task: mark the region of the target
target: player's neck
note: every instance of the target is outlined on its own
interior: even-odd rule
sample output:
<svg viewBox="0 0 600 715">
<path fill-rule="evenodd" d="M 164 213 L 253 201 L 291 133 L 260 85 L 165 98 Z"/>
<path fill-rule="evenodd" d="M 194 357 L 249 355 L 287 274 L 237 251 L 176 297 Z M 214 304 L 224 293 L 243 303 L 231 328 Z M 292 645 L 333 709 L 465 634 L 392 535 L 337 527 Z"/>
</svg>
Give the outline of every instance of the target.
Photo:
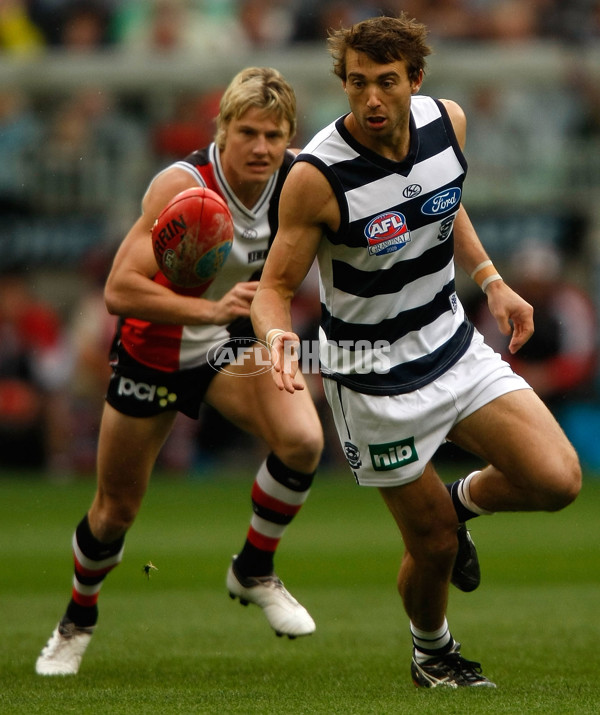
<svg viewBox="0 0 600 715">
<path fill-rule="evenodd" d="M 258 184 L 254 183 L 239 182 L 238 184 L 231 187 L 238 199 L 246 208 L 251 209 L 256 205 L 265 188 L 266 184 L 262 183 Z"/>
<path fill-rule="evenodd" d="M 268 182 L 266 181 L 260 181 L 251 177 L 244 176 L 242 172 L 236 170 L 224 161 L 222 163 L 223 174 L 227 183 L 237 198 L 239 202 L 249 209 L 253 208 L 260 198 Z"/>
<path fill-rule="evenodd" d="M 349 114 L 346 119 L 345 124 L 347 129 L 357 141 L 367 148 L 383 157 L 392 161 L 399 162 L 403 161 L 408 155 L 410 148 L 410 129 L 408 123 L 405 130 L 396 129 L 393 133 L 388 134 L 374 135 L 368 133 L 364 131 L 356 120 L 353 114 Z"/>
</svg>

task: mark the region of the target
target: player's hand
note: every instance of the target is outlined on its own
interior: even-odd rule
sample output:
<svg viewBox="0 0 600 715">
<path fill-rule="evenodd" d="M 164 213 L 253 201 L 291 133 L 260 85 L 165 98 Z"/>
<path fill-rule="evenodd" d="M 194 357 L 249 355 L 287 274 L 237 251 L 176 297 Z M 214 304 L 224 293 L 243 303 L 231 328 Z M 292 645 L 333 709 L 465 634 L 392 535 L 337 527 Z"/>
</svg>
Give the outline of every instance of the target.
<svg viewBox="0 0 600 715">
<path fill-rule="evenodd" d="M 250 306 L 258 288 L 258 281 L 252 281 L 248 282 L 241 282 L 234 285 L 220 300 L 215 302 L 213 307 L 214 315 L 212 323 L 216 325 L 225 325 L 240 317 L 248 317 L 250 314 Z"/>
<path fill-rule="evenodd" d="M 275 384 L 279 390 L 285 390 L 292 394 L 297 390 L 304 390 L 304 385 L 294 378 L 298 370 L 300 339 L 295 333 L 288 331 L 279 334 L 274 338 L 271 344 L 271 349 L 272 373 Z"/>
<path fill-rule="evenodd" d="M 489 285 L 487 290 L 488 306 L 492 315 L 496 319 L 500 332 L 505 335 L 512 335 L 508 348 L 511 354 L 515 354 L 529 339 L 534 332 L 533 307 L 502 281 L 495 281 Z"/>
</svg>

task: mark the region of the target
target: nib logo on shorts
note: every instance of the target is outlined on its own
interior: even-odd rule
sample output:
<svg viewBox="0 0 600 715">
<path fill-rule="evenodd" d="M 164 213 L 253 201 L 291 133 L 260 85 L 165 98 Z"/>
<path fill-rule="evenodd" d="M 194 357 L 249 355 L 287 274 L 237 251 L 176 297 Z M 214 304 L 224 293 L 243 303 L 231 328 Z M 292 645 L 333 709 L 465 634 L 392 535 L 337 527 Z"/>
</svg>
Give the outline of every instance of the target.
<svg viewBox="0 0 600 715">
<path fill-rule="evenodd" d="M 373 469 L 376 471 L 386 471 L 395 469 L 419 460 L 414 443 L 414 436 L 406 439 L 380 444 L 369 444 L 369 450 L 371 457 Z"/>
</svg>

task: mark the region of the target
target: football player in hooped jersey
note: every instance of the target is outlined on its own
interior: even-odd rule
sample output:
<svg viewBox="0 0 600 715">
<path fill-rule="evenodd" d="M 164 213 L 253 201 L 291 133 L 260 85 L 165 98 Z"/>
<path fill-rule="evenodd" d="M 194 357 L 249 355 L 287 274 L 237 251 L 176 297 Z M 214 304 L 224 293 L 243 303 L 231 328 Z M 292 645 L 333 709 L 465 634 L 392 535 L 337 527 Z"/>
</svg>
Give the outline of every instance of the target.
<svg viewBox="0 0 600 715">
<path fill-rule="evenodd" d="M 210 349 L 237 337 L 252 337 L 249 310 L 272 235 L 276 228 L 278 199 L 284 177 L 294 156 L 287 148 L 297 126 L 294 90 L 275 69 L 249 67 L 234 78 L 221 99 L 215 143 L 166 168 L 153 179 L 142 201 L 142 213 L 119 247 L 104 292 L 109 311 L 122 317 L 110 357 L 113 370 L 99 434 L 97 490 L 91 507 L 73 533 L 74 573 L 72 596 L 66 611 L 35 664 L 40 675 L 75 674 L 97 623 L 99 590 L 106 575 L 122 559 L 124 538 L 140 507 L 158 454 L 173 425 L 178 410 L 195 419 L 204 400 L 235 424 L 263 439 L 272 450 L 258 471 L 252 490 L 253 513 L 246 541 L 227 571 L 226 585 L 231 596 L 260 606 L 275 633 L 293 638 L 313 633 L 315 625 L 309 613 L 294 599 L 274 573 L 273 556 L 281 536 L 306 499 L 322 452 L 323 436 L 316 409 L 306 391 L 299 400 L 277 389 L 267 371 L 257 369 L 255 351 L 217 371 L 208 362 Z M 235 232 L 233 249 L 219 274 L 202 297 L 185 296 L 158 271 L 149 232 L 163 207 L 181 190 L 205 185 L 225 198 L 233 217 Z M 168 394 L 168 399 L 159 400 L 157 394 Z"/>
<path fill-rule="evenodd" d="M 456 102 L 419 96 L 428 49 L 425 27 L 403 14 L 399 18 L 378 17 L 332 33 L 329 39 L 335 70 L 348 97 L 350 112 L 319 132 L 298 157 L 287 178 L 280 202 L 280 223 L 251 310 L 257 336 L 271 343 L 275 382 L 280 389 L 301 395 L 289 308 L 290 300 L 317 255 L 322 295 L 321 358 L 326 393 L 347 458 L 358 484 L 378 487 L 402 534 L 405 549 L 397 583 L 410 624 L 414 648 L 410 674 L 417 686 L 495 686 L 482 674 L 480 664 L 464 659 L 446 621 L 448 587 L 465 520 L 498 511 L 558 510 L 572 502 L 580 489 L 581 475 L 577 455 L 547 408 L 525 382 L 485 344 L 466 317 L 454 288 L 454 261 L 481 286 L 500 330 L 511 337 L 510 350 L 515 353 L 533 332 L 533 309 L 504 283 L 487 256 L 460 201 L 466 164 L 462 151 L 466 134 L 465 116 Z M 432 467 L 432 457 L 445 438 L 478 455 L 489 465 L 446 488 Z M 376 360 L 387 340 L 386 365 Z"/>
</svg>

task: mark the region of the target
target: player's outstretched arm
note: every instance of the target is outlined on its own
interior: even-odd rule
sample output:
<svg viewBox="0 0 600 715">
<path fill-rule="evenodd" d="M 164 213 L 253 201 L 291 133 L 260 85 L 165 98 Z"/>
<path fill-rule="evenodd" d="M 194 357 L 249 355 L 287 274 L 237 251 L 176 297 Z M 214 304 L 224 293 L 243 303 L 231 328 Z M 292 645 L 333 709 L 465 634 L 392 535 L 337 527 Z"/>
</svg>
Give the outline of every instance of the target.
<svg viewBox="0 0 600 715">
<path fill-rule="evenodd" d="M 496 321 L 500 332 L 505 335 L 512 335 L 509 346 L 510 352 L 514 354 L 528 341 L 534 331 L 533 308 L 501 279 L 484 249 L 468 216 L 466 210 L 461 206 L 455 220 L 454 233 L 455 260 L 478 284 L 487 296 L 489 309 Z"/>
<path fill-rule="evenodd" d="M 478 284 L 483 287 L 488 299 L 488 306 L 497 323 L 501 333 L 508 336 L 512 333 L 509 349 L 513 354 L 519 350 L 533 334 L 533 308 L 501 280 L 493 280 L 483 285 L 485 278 L 495 274 L 493 267 L 483 269 L 486 273 L 477 271 L 478 267 L 491 263 L 463 206 L 461 206 L 455 220 L 454 229 L 454 238 L 456 263 L 472 276 L 475 271 Z M 466 141 L 466 117 L 461 107 L 455 101 L 442 99 L 451 121 L 460 147 L 464 149 Z"/>
<path fill-rule="evenodd" d="M 324 225 L 330 223 L 327 212 L 332 193 L 328 183 L 319 171 L 309 163 L 301 162 L 292 167 L 282 190 L 279 211 L 279 230 L 270 249 L 251 311 L 252 320 L 257 337 L 267 341 L 271 347 L 271 357 L 274 367 L 272 373 L 276 386 L 291 393 L 303 387 L 295 378 L 298 368 L 297 349 L 299 339 L 292 329 L 290 309 L 293 296 L 308 272 L 315 258 Z"/>
</svg>

